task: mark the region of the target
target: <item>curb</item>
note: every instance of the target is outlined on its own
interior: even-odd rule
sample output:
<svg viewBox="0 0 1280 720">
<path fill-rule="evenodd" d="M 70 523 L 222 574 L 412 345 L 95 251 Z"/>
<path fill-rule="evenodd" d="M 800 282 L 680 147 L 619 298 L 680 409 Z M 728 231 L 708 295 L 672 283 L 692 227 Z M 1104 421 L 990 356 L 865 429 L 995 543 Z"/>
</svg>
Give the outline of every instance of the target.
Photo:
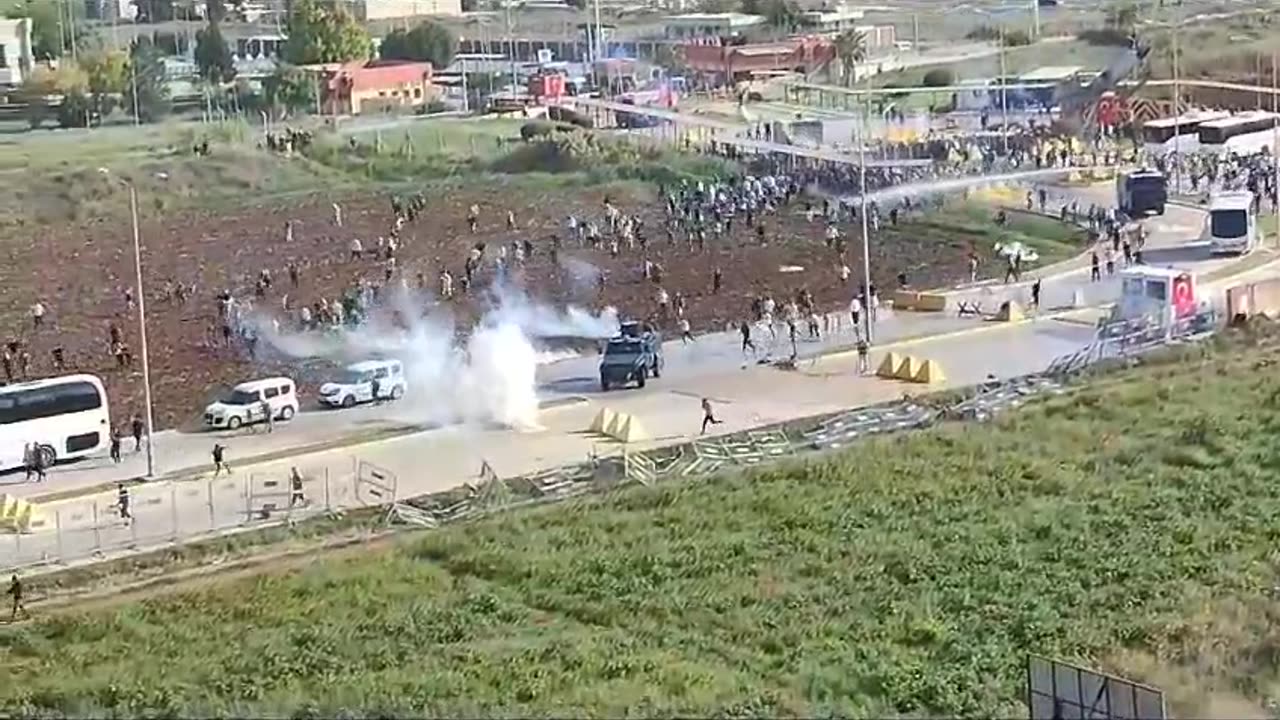
<svg viewBox="0 0 1280 720">
<path fill-rule="evenodd" d="M 409 436 L 433 430 L 438 428 L 422 425 L 396 427 L 343 437 L 330 441 L 297 446 L 286 450 L 249 456 L 236 464 L 237 471 L 309 454 L 354 448 Z M 35 505 L 66 501 L 110 491 L 120 484 L 131 487 L 197 479 L 208 470 L 208 466 L 189 466 L 161 474 L 149 480 L 141 476 L 63 490 L 21 498 Z M 571 395 L 538 403 L 542 412 L 566 408 L 589 402 L 589 398 L 579 395 Z"/>
</svg>

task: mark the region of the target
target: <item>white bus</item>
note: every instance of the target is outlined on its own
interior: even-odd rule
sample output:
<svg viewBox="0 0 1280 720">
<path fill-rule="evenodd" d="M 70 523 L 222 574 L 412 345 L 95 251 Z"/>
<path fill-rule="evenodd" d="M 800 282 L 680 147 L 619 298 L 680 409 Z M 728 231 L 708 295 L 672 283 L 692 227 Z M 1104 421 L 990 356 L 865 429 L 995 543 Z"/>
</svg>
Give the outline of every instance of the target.
<svg viewBox="0 0 1280 720">
<path fill-rule="evenodd" d="M 1253 194 L 1247 191 L 1213 193 L 1210 199 L 1209 213 L 1206 232 L 1211 254 L 1242 254 L 1251 251 L 1255 246 L 1257 234 Z"/>
<path fill-rule="evenodd" d="M 38 443 L 48 466 L 59 460 L 79 458 L 99 452 L 108 446 L 111 430 L 107 395 L 103 384 L 97 377 L 86 374 L 76 374 L 21 383 L 0 387 L 0 471 L 24 466 L 24 447 L 29 443 Z"/>
<path fill-rule="evenodd" d="M 1198 140 L 1201 150 L 1220 155 L 1230 154 L 1245 155 L 1255 154 L 1266 148 L 1272 148 L 1275 144 L 1276 134 L 1275 127 L 1280 119 L 1280 115 L 1264 111 L 1249 111 L 1227 118 L 1205 122 L 1199 126 Z"/>
<path fill-rule="evenodd" d="M 1159 157 L 1173 153 L 1188 154 L 1196 152 L 1199 148 L 1199 128 L 1203 123 L 1231 117 L 1229 112 L 1220 111 L 1192 110 L 1180 116 L 1156 119 L 1143 124 L 1142 130 L 1145 152 L 1152 157 Z"/>
</svg>

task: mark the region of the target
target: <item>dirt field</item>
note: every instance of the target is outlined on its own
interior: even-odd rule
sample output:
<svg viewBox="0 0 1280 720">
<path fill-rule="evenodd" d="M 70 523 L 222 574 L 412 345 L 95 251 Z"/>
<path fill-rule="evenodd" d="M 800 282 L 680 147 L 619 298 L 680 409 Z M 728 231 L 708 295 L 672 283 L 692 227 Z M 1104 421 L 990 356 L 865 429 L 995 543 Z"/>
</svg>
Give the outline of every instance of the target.
<svg viewBox="0 0 1280 720">
<path fill-rule="evenodd" d="M 285 291 L 295 308 L 322 298 L 336 299 L 360 277 L 381 281 L 385 266 L 374 261 L 349 262 L 348 242 L 358 236 L 370 251 L 392 221 L 388 194 L 357 197 L 317 197 L 289 206 L 260 207 L 216 215 L 196 212 L 143 220 L 143 234 L 149 341 L 157 426 L 174 428 L 194 419 L 213 392 L 274 369 L 254 366 L 242 350 L 219 346 L 216 293 L 228 288 L 239 297 L 251 297 L 258 269 L 270 268 L 276 283 L 256 307 L 278 309 Z M 0 274 L 0 340 L 24 341 L 32 357 L 28 378 L 55 374 L 50 351 L 62 346 L 68 368 L 99 374 L 106 382 L 118 423 L 142 409 L 141 363 L 120 371 L 109 351 L 109 325 L 114 322 L 134 356 L 139 354 L 136 313 L 127 307 L 124 288 L 134 284 L 129 224 L 97 222 L 42 230 L 24 246 L 11 243 Z M 567 214 L 600 218 L 606 189 L 522 191 L 494 187 L 452 192 L 445 198 L 429 199 L 425 213 L 403 230 L 397 272 L 416 288 L 420 272 L 434 292 L 442 262 L 460 279 L 467 250 L 481 239 L 493 247 L 528 235 L 538 248 L 518 276 L 534 297 L 593 306 L 613 305 L 629 316 L 646 316 L 656 307 L 655 287 L 641 279 L 639 251 L 612 259 L 606 251 L 582 250 L 566 240 L 562 254 L 605 270 L 609 281 L 601 296 L 591 281 L 576 283 L 552 266 L 547 251 L 551 232 L 563 233 Z M 853 291 L 840 282 L 834 256 L 823 244 L 821 223 L 808 224 L 800 206 L 766 219 L 768 246 L 762 247 L 737 222 L 733 238 L 709 243 L 706 254 L 690 254 L 683 245 L 669 247 L 660 225 L 662 214 L 650 191 L 631 187 L 611 195 L 620 209 L 643 216 L 652 259 L 666 269 L 663 285 L 671 295 L 684 292 L 694 331 L 718 329 L 747 315 L 752 295 L 769 291 L 780 301 L 807 286 L 822 307 L 845 307 Z M 891 288 L 898 272 L 907 271 L 916 286 L 936 286 L 967 275 L 965 256 L 972 242 L 989 248 L 989 240 L 929 223 L 908 223 L 880 233 L 871 252 L 876 285 Z M 196 285 L 195 295 L 183 304 L 161 298 L 167 281 Z M 478 314 L 485 295 L 474 288 L 469 298 L 454 301 L 462 318 Z M 480 229 L 475 236 L 466 229 L 466 208 L 474 202 L 481 206 Z M 44 328 L 33 330 L 29 307 L 39 299 L 48 309 Z M 711 296 L 711 275 L 715 266 L 723 268 L 724 292 Z M 300 286 L 291 290 L 286 269 L 292 261 L 302 266 Z M 505 230 L 506 209 L 514 209 L 520 226 L 518 235 Z M 343 206 L 344 227 L 332 226 L 332 201 Z M 285 221 L 297 221 L 292 245 L 284 242 Z M 310 379 L 293 370 L 307 396 L 314 389 Z M 855 247 L 848 264 L 857 271 L 862 262 Z M 782 265 L 802 266 L 804 272 L 779 273 Z M 856 239 L 856 226 L 845 231 Z"/>
</svg>

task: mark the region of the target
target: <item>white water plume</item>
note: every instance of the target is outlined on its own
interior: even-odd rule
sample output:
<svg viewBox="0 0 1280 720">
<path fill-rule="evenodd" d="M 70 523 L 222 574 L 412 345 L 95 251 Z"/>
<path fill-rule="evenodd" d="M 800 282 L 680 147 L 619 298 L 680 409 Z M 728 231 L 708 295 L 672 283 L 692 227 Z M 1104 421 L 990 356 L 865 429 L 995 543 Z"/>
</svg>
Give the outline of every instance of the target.
<svg viewBox="0 0 1280 720">
<path fill-rule="evenodd" d="M 560 337 L 597 338 L 609 328 L 617 329 L 617 316 L 611 309 L 598 317 L 575 307 L 563 312 L 531 302 L 523 293 L 499 292 L 500 302 L 459 342 L 454 321 L 446 310 L 423 311 L 427 304 L 404 289 L 393 293 L 388 304 L 357 327 L 340 327 L 329 331 L 277 332 L 273 322 L 256 322 L 262 342 L 294 360 L 322 359 L 341 364 L 373 358 L 397 359 L 402 363 L 408 388 L 405 398 L 392 407 L 395 415 L 430 424 L 492 423 L 523 430 L 538 429 L 537 365 L 542 362 L 565 358 L 565 351 L 540 352 L 535 346 L 535 338 L 553 334 Z"/>
<path fill-rule="evenodd" d="M 908 183 L 872 191 L 866 194 L 867 201 L 881 201 L 941 193 L 955 192 L 960 190 L 1023 182 L 1042 178 L 1101 169 L 1089 167 L 1064 167 L 1062 168 L 1049 168 L 983 176 L 942 179 L 933 181 Z M 842 201 L 848 203 L 859 202 L 859 195 L 851 194 L 841 197 Z"/>
</svg>

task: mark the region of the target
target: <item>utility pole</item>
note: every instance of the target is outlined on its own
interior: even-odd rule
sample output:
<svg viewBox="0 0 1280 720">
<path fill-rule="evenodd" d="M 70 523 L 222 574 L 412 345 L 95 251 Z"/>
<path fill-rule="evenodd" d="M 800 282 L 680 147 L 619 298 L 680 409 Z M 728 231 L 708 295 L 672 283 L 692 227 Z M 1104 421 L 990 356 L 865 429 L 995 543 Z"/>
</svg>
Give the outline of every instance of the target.
<svg viewBox="0 0 1280 720">
<path fill-rule="evenodd" d="M 511 13 L 511 4 L 512 0 L 505 0 L 505 19 L 511 75 L 511 87 L 513 100 L 518 87 L 516 61 L 515 54 L 515 44 L 512 26 Z"/>
<path fill-rule="evenodd" d="M 1280 245 L 1280 125 L 1275 124 L 1275 119 L 1273 119 L 1273 135 L 1272 150 L 1273 170 L 1272 197 L 1276 226 L 1277 241 Z M 1279 66 L 1277 56 L 1273 51 L 1272 58 L 1272 110 L 1273 114 L 1280 110 L 1280 76 L 1276 73 Z"/>
<path fill-rule="evenodd" d="M 607 46 L 602 37 L 602 28 L 600 10 L 600 0 L 595 0 L 594 5 L 595 38 L 596 46 L 596 52 L 597 56 L 592 59 L 597 60 L 608 57 Z"/>
<path fill-rule="evenodd" d="M 864 279 L 862 295 L 864 336 L 869 346 L 872 341 L 872 299 L 869 257 L 869 226 L 867 196 L 865 150 L 866 134 L 863 127 L 867 121 L 869 109 L 864 98 L 858 122 L 855 126 L 855 137 L 859 150 L 860 212 Z"/>
<path fill-rule="evenodd" d="M 1040 35 L 1041 23 L 1040 24 L 1039 0 L 1031 0 L 1031 5 L 1033 21 L 1032 27 L 1031 38 L 1033 41 L 1038 39 Z"/>
<path fill-rule="evenodd" d="M 1173 155 L 1174 185 L 1175 193 L 1179 193 L 1181 189 L 1180 148 L 1182 143 L 1180 129 L 1180 74 L 1179 43 L 1180 25 L 1176 23 L 1172 27 L 1172 57 L 1173 95 L 1172 112 L 1174 116 L 1174 142 Z"/>
<path fill-rule="evenodd" d="M 919 52 L 919 21 L 918 14 L 914 13 L 912 15 L 912 25 L 913 37 L 912 50 L 915 52 Z"/>
</svg>

